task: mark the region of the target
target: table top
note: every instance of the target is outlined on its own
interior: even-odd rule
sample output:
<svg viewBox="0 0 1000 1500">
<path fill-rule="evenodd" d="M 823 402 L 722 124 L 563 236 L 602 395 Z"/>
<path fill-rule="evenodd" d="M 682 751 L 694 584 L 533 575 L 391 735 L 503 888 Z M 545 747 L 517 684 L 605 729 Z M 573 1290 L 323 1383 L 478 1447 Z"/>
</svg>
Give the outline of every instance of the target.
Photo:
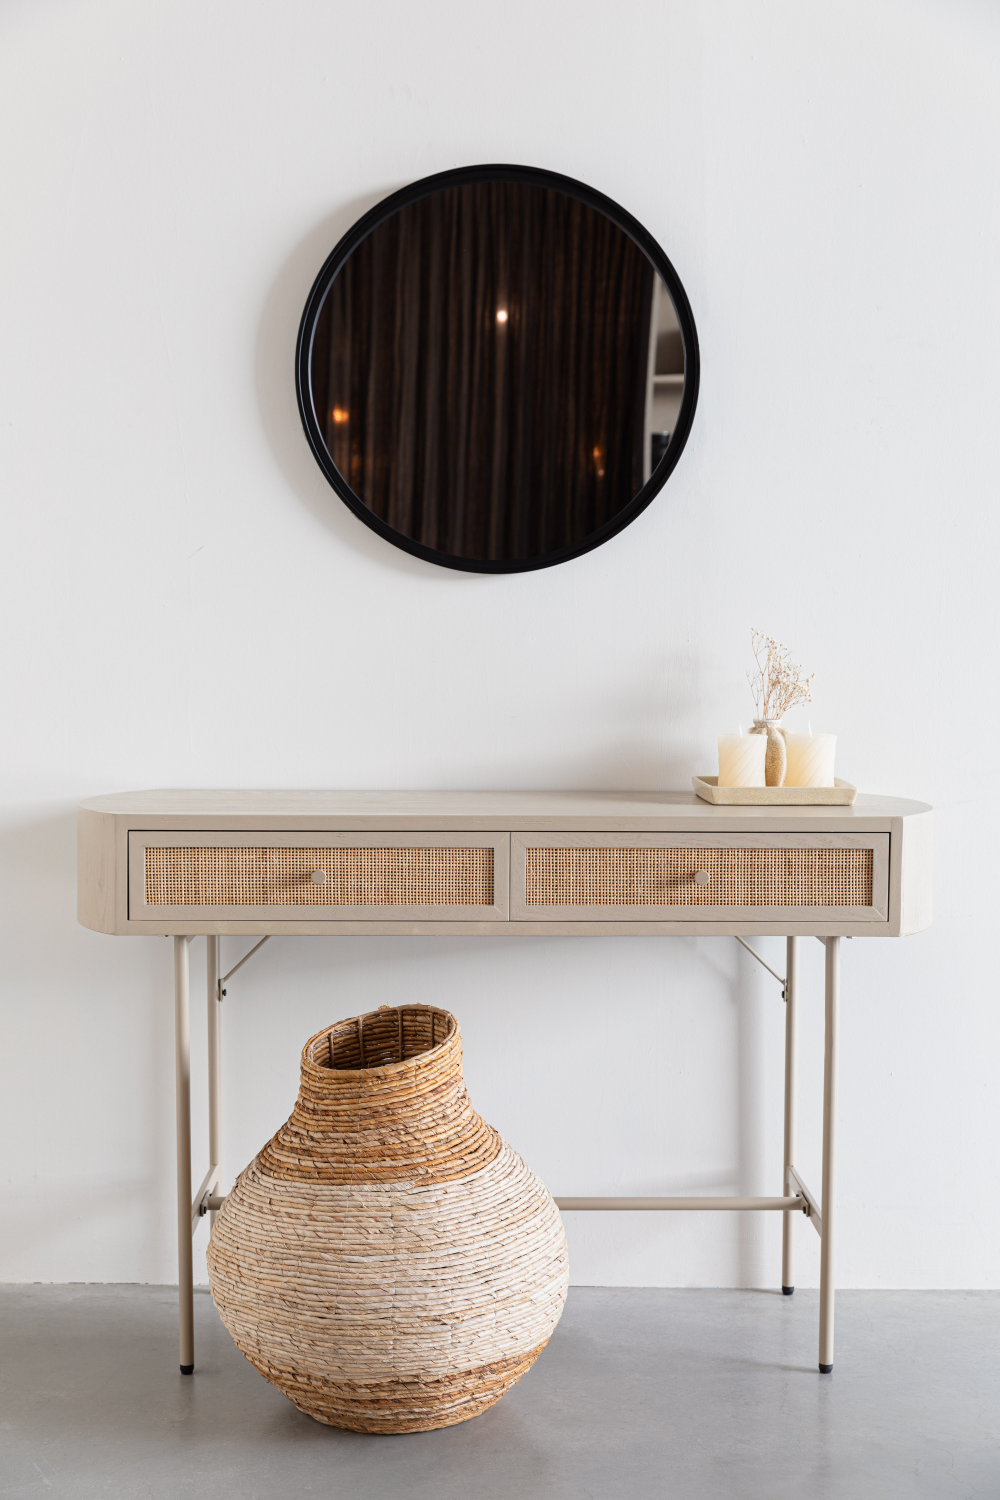
<svg viewBox="0 0 1000 1500">
<path fill-rule="evenodd" d="M 86 812 L 110 815 L 134 828 L 213 828 L 383 830 L 481 830 L 708 831 L 714 827 L 731 831 L 888 831 L 893 821 L 931 812 L 927 803 L 879 795 L 859 794 L 853 806 L 779 807 L 716 806 L 700 800 L 692 791 L 382 791 L 161 789 L 118 793 L 88 799 L 79 805 Z"/>
</svg>

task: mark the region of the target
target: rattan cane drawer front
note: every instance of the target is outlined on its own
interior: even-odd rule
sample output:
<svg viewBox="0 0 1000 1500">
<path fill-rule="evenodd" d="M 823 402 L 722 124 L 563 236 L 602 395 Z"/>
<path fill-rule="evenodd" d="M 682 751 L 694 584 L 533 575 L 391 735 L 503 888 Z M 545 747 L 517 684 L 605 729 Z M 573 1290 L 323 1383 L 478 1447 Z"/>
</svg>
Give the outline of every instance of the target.
<svg viewBox="0 0 1000 1500">
<path fill-rule="evenodd" d="M 685 920 L 741 913 L 814 915 L 821 910 L 862 920 L 887 920 L 888 836 L 721 836 L 703 837 L 574 835 L 548 837 L 515 836 L 512 851 L 512 916 L 519 920 L 552 920 L 558 918 L 669 920 L 672 911 Z"/>
<path fill-rule="evenodd" d="M 146 905 L 159 906 L 307 905 L 311 906 L 492 905 L 494 882 L 493 848 L 464 848 L 262 849 L 251 846 L 217 847 L 145 848 L 144 878 Z M 313 878 L 317 872 L 327 876 L 322 885 Z"/>
<path fill-rule="evenodd" d="M 184 835 L 130 834 L 130 915 L 134 920 L 160 915 L 222 916 L 247 915 L 330 918 L 445 915 L 451 920 L 480 920 L 507 916 L 507 835 L 384 834 L 365 837 L 308 835 L 202 834 Z"/>
<path fill-rule="evenodd" d="M 817 851 L 813 850 L 717 850 L 693 851 L 670 848 L 574 849 L 538 847 L 526 850 L 526 902 L 528 906 L 590 905 L 867 906 L 872 902 L 872 850 Z M 697 883 L 695 877 L 701 870 L 710 877 L 706 884 Z"/>
</svg>

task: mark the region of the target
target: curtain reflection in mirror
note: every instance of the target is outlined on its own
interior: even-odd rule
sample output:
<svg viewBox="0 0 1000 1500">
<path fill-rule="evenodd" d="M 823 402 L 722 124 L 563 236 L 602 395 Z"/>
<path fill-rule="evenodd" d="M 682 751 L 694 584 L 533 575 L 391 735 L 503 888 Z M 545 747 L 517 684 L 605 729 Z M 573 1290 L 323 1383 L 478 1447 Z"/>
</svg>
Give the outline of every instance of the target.
<svg viewBox="0 0 1000 1500">
<path fill-rule="evenodd" d="M 683 382 L 683 347 L 668 293 L 634 241 L 598 210 L 555 190 L 520 183 L 486 182 L 442 190 L 399 210 L 364 239 L 334 279 L 317 323 L 311 364 L 313 398 L 329 453 L 356 496 L 388 525 L 430 548 L 455 556 L 496 560 L 536 556 L 578 543 L 623 510 L 643 487 L 658 437 L 672 428 Z"/>
</svg>

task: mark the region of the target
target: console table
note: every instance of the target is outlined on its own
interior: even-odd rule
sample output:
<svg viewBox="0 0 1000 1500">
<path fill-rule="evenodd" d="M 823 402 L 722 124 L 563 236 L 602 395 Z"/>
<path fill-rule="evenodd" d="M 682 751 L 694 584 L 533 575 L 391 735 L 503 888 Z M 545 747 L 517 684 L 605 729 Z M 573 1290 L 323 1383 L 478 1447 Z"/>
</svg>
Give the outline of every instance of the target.
<svg viewBox="0 0 1000 1500">
<path fill-rule="evenodd" d="M 691 794 L 594 792 L 420 793 L 166 790 L 102 796 L 81 803 L 78 815 L 78 918 L 84 926 L 106 934 L 173 935 L 175 972 L 180 1367 L 187 1374 L 194 1366 L 192 1236 L 201 1216 L 219 1209 L 221 1060 L 219 1008 L 229 974 L 220 977 L 220 937 L 297 935 L 568 936 L 715 936 L 735 938 L 763 963 L 747 940 L 757 934 L 786 936 L 786 974 L 778 976 L 785 1002 L 784 1147 L 782 1194 L 772 1197 L 556 1198 L 561 1210 L 771 1210 L 783 1213 L 782 1290 L 793 1292 L 793 1213 L 809 1216 L 821 1239 L 819 1370 L 827 1374 L 833 1366 L 837 1060 L 841 938 L 905 936 L 930 925 L 932 809 L 922 803 L 860 794 L 852 807 L 729 807 L 709 805 Z M 798 947 L 803 938 L 818 938 L 826 948 L 822 1180 L 819 1196 L 806 1186 L 795 1163 Z M 188 944 L 202 934 L 208 947 L 209 1168 L 196 1192 L 191 1193 Z"/>
</svg>

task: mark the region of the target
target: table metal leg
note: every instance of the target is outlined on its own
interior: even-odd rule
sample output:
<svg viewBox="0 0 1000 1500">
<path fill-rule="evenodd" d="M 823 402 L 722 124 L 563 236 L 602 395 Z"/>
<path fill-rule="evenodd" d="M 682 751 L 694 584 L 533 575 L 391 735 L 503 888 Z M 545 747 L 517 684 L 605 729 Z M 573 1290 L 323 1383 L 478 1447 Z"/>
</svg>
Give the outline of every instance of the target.
<svg viewBox="0 0 1000 1500">
<path fill-rule="evenodd" d="M 822 1373 L 832 1372 L 834 1356 L 835 1193 L 839 991 L 840 987 L 840 937 L 826 938 L 825 981 L 825 1028 L 822 1180 L 822 1210 L 820 1300 L 819 1368 Z"/>
<path fill-rule="evenodd" d="M 215 936 L 208 936 L 206 940 L 208 1053 L 209 1156 L 211 1169 L 218 1169 L 221 1157 L 221 1013 L 218 978 L 219 961 L 218 957 L 219 939 Z M 210 1210 L 210 1229 L 214 1226 L 218 1210 Z M 216 1181 L 214 1191 L 217 1195 L 220 1187 Z"/>
<path fill-rule="evenodd" d="M 190 1023 L 189 937 L 174 937 L 176 1097 L 178 1270 L 180 1369 L 183 1374 L 192 1374 L 194 1366 L 193 1293 L 193 1266 L 191 1214 Z"/>
<path fill-rule="evenodd" d="M 788 1196 L 798 1191 L 791 1183 L 790 1171 L 795 1161 L 796 1109 L 796 1041 L 798 970 L 799 949 L 797 937 L 789 936 L 786 941 L 785 1016 L 785 1041 L 783 1195 Z M 794 1221 L 792 1212 L 785 1212 L 783 1216 L 782 1247 L 782 1292 L 790 1296 L 794 1290 Z"/>
</svg>

